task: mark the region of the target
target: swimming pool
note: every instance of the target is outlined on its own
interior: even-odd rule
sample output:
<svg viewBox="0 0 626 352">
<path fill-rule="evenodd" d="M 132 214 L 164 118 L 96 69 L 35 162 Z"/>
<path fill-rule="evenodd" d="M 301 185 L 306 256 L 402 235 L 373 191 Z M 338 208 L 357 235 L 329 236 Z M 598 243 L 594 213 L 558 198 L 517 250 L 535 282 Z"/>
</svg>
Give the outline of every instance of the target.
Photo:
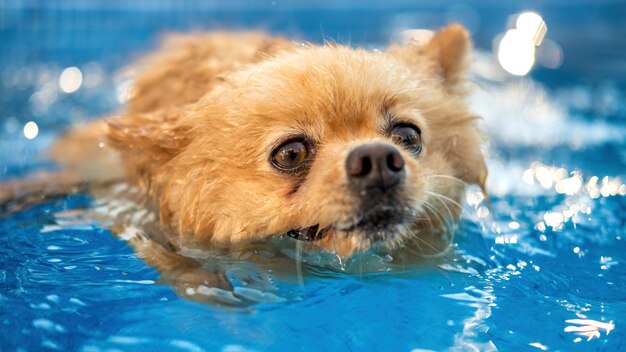
<svg viewBox="0 0 626 352">
<path fill-rule="evenodd" d="M 98 219 L 89 217 L 89 210 L 132 212 L 131 208 L 82 193 L 43 200 L 27 207 L 7 206 L 0 216 L 0 345 L 2 350 L 69 350 L 92 351 L 121 350 L 228 351 L 291 350 L 369 350 L 392 351 L 488 350 L 625 351 L 626 279 L 626 185 L 626 73 L 622 64 L 625 52 L 624 6 L 611 0 L 595 6 L 584 2 L 565 2 L 534 8 L 548 22 L 548 38 L 561 46 L 564 61 L 555 69 L 536 67 L 529 76 L 517 78 L 502 72 L 490 51 L 492 39 L 506 30 L 508 16 L 529 9 L 521 5 L 490 6 L 488 1 L 459 6 L 453 2 L 398 3 L 392 8 L 377 8 L 374 2 L 338 6 L 323 2 L 310 9 L 289 0 L 253 6 L 237 0 L 226 6 L 203 2 L 126 4 L 121 1 L 51 3 L 42 7 L 26 1 L 0 7 L 1 78 L 0 111 L 0 178 L 5 180 L 55 166 L 38 157 L 65 126 L 119 109 L 127 94 L 130 72 L 122 67 L 156 42 L 156 35 L 166 29 L 263 27 L 278 33 L 319 41 L 325 37 L 366 46 L 381 45 L 401 27 L 435 27 L 454 19 L 463 21 L 474 31 L 478 51 L 472 77 L 476 85 L 471 104 L 483 118 L 490 175 L 488 183 L 492 204 L 488 208 L 477 189 L 469 189 L 454 251 L 442 258 L 404 264 L 391 255 L 365 254 L 345 263 L 326 253 L 307 250 L 300 254 L 293 240 L 283 238 L 239 256 L 267 257 L 275 266 L 244 260 L 224 264 L 235 289 L 252 304 L 230 307 L 201 304 L 180 296 Z"/>
</svg>

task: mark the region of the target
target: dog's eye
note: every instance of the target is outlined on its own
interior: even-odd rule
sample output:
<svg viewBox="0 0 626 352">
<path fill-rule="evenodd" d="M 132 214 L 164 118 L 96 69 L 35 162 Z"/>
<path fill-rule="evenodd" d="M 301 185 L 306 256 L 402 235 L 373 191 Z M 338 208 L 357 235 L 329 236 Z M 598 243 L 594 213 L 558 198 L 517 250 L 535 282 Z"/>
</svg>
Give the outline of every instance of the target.
<svg viewBox="0 0 626 352">
<path fill-rule="evenodd" d="M 390 136 L 393 142 L 404 147 L 410 151 L 416 154 L 420 153 L 422 148 L 421 137 L 421 130 L 417 127 L 413 125 L 409 124 L 398 124 L 393 127 L 390 132 Z"/>
<path fill-rule="evenodd" d="M 272 163 L 278 168 L 282 170 L 292 170 L 300 166 L 308 159 L 309 149 L 304 141 L 290 141 L 285 143 L 274 150 L 272 157 Z"/>
</svg>

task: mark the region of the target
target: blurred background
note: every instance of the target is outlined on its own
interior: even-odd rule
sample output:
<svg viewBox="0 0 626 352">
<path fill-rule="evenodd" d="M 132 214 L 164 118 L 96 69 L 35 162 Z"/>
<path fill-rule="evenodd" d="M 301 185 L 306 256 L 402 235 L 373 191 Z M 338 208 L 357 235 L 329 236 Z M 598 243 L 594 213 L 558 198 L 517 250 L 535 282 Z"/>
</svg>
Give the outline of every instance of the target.
<svg viewBox="0 0 626 352">
<path fill-rule="evenodd" d="M 496 2 L 489 0 L 462 2 L 453 0 L 339 1 L 322 0 L 314 1 L 281 0 L 245 1 L 241 0 L 219 1 L 77 0 L 57 1 L 15 0 L 0 2 L 0 145 L 0 179 L 18 175 L 42 162 L 30 157 L 49 142 L 49 138 L 71 124 L 114 111 L 124 103 L 132 78 L 131 71 L 123 69 L 142 54 L 155 46 L 164 33 L 176 31 L 203 31 L 219 29 L 259 29 L 297 39 L 319 43 L 326 39 L 356 46 L 382 47 L 408 29 L 435 29 L 452 22 L 460 22 L 470 30 L 477 49 L 475 70 L 480 78 L 496 82 L 530 78 L 548 89 L 554 97 L 566 97 L 568 111 L 623 124 L 624 114 L 623 102 L 626 89 L 626 4 L 620 0 L 561 0 Z M 24 140 L 40 139 L 36 142 L 24 144 Z"/>
</svg>

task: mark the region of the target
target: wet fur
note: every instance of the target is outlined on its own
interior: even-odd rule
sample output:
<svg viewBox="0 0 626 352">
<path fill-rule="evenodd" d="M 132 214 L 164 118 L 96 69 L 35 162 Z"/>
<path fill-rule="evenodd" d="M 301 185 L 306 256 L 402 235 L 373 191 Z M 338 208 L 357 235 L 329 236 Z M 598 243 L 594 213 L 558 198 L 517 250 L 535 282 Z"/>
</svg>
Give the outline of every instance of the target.
<svg viewBox="0 0 626 352">
<path fill-rule="evenodd" d="M 53 148 L 52 156 L 89 180 L 100 181 L 126 179 L 143 189 L 172 243 L 228 247 L 314 225 L 329 229 L 329 234 L 316 244 L 346 256 L 370 248 L 372 241 L 366 234 L 341 231 L 363 215 L 362 198 L 347 189 L 345 160 L 350 150 L 366 142 L 393 143 L 382 132 L 394 119 L 414 123 L 422 130 L 424 152 L 417 157 L 399 147 L 406 164 L 407 176 L 396 203 L 406 209 L 411 222 L 399 226 L 396 233 L 383 236 L 382 244 L 390 249 L 432 242 L 441 236 L 440 230 L 459 216 L 461 198 L 466 184 L 484 185 L 486 173 L 475 116 L 465 102 L 464 76 L 471 44 L 466 32 L 460 25 L 452 25 L 439 32 L 425 44 L 393 45 L 382 52 L 357 49 L 335 44 L 319 45 L 296 43 L 258 33 L 220 33 L 170 37 L 161 49 L 141 63 L 137 80 L 126 112 L 73 130 Z M 316 142 L 315 154 L 305 175 L 292 175 L 277 171 L 268 161 L 273 148 L 292 135 L 305 135 Z"/>
</svg>

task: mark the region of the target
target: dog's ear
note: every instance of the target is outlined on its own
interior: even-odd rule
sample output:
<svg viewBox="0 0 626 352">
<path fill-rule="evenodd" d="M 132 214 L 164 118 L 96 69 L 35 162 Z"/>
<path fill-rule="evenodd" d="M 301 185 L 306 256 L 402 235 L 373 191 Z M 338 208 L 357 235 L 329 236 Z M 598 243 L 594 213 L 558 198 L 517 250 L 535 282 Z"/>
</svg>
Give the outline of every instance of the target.
<svg viewBox="0 0 626 352">
<path fill-rule="evenodd" d="M 408 44 L 401 46 L 393 45 L 386 50 L 412 67 L 419 69 L 427 68 L 431 74 L 438 75 L 442 80 L 448 89 L 455 90 L 463 80 L 469 63 L 469 55 L 471 48 L 471 41 L 468 33 L 463 26 L 456 24 L 452 24 L 433 34 L 428 31 L 407 31 L 404 41 L 408 41 Z"/>
<path fill-rule="evenodd" d="M 436 33 L 432 39 L 424 46 L 423 51 L 425 55 L 436 62 L 440 71 L 439 73 L 448 86 L 455 86 L 463 80 L 469 61 L 469 54 L 471 47 L 471 42 L 468 33 L 461 25 L 453 24 Z"/>
<path fill-rule="evenodd" d="M 140 174 L 151 173 L 152 169 L 162 166 L 183 150 L 191 141 L 191 127 L 182 123 L 182 118 L 178 114 L 152 113 L 145 113 L 141 114 L 130 114 L 108 118 L 108 139 L 113 147 L 121 153 L 127 163 L 127 167 Z"/>
</svg>

